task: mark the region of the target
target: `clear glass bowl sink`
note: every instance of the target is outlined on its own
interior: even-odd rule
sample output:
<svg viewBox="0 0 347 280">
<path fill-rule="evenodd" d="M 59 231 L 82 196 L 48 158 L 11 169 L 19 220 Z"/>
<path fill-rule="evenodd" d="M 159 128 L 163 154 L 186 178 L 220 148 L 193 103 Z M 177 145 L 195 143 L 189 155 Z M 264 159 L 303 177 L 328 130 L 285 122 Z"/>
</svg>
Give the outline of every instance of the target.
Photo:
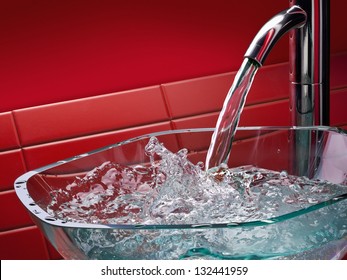
<svg viewBox="0 0 347 280">
<path fill-rule="evenodd" d="M 343 130 L 327 127 L 241 127 L 237 130 L 230 157 L 228 167 L 251 166 L 279 172 L 285 170 L 289 175 L 302 176 L 326 181 L 346 188 L 345 192 L 333 193 L 325 200 L 300 209 L 267 219 L 261 219 L 243 222 L 230 220 L 222 223 L 213 221 L 195 224 L 182 222 L 178 224 L 147 224 L 135 223 L 111 224 L 100 222 L 95 223 L 60 219 L 50 214 L 48 207 L 52 200 L 52 192 L 60 190 L 70 192 L 68 185 L 78 178 L 82 178 L 96 167 L 106 162 L 111 162 L 129 166 L 141 164 L 148 165 L 149 159 L 144 150 L 151 136 L 157 137 L 170 151 L 175 152 L 183 148 L 188 148 L 188 159 L 195 164 L 200 161 L 204 162 L 214 128 L 192 129 L 160 132 L 131 139 L 43 167 L 20 176 L 15 182 L 16 193 L 31 215 L 34 221 L 61 255 L 67 259 L 250 259 L 341 259 L 347 251 L 347 135 Z"/>
</svg>

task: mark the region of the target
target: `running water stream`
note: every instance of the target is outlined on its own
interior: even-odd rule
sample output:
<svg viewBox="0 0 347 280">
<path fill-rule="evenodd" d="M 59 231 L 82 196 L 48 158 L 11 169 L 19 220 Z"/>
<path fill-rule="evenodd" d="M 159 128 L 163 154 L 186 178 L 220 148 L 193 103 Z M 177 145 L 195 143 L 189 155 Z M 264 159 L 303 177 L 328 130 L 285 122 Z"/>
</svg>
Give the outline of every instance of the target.
<svg viewBox="0 0 347 280">
<path fill-rule="evenodd" d="M 248 58 L 245 58 L 228 93 L 218 118 L 214 133 L 213 133 L 205 164 L 205 170 L 215 167 L 227 162 L 231 151 L 232 143 L 246 99 L 248 93 L 256 73 L 260 65 L 253 60 Z"/>
</svg>

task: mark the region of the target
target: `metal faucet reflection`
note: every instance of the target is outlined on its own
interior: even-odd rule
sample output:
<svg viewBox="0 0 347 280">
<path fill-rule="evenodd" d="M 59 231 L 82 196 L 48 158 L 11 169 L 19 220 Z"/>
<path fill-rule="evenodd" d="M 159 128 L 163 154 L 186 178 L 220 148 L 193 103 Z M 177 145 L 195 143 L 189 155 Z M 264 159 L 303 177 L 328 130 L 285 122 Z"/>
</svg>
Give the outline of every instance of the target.
<svg viewBox="0 0 347 280">
<path fill-rule="evenodd" d="M 245 57 L 253 60 L 261 66 L 274 45 L 283 34 L 290 32 L 289 53 L 290 107 L 292 114 L 292 125 L 297 126 L 312 126 L 329 125 L 329 108 L 330 104 L 329 100 L 330 90 L 329 84 L 330 64 L 330 49 L 329 44 L 330 40 L 329 31 L 330 25 L 329 20 L 330 4 L 330 0 L 290 0 L 290 8 L 280 13 L 267 22 L 257 34 L 246 53 Z M 306 132 L 296 133 L 293 137 L 294 146 L 293 156 L 298 158 L 295 165 L 296 173 L 307 176 L 310 176 L 311 171 L 307 169 L 308 163 L 313 157 L 317 155 L 319 147 L 312 147 L 311 142 L 313 142 Z"/>
</svg>

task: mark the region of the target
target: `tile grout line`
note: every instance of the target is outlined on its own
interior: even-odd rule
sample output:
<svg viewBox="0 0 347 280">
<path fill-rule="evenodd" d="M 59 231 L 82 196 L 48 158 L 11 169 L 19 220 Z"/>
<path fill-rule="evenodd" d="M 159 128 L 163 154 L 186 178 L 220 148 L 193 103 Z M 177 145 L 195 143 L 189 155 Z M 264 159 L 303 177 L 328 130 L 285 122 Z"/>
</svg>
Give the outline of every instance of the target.
<svg viewBox="0 0 347 280">
<path fill-rule="evenodd" d="M 12 121 L 15 129 L 16 137 L 17 142 L 18 140 L 19 148 L 22 148 L 22 140 L 21 140 L 19 128 L 17 122 L 15 115 L 15 112 L 13 111 L 11 111 Z"/>
<path fill-rule="evenodd" d="M 141 125 L 128 127 L 116 128 L 112 130 L 107 130 L 88 134 L 82 135 L 78 135 L 67 138 L 57 139 L 45 142 L 40 142 L 26 145 L 22 147 L 23 152 L 25 149 L 40 146 L 53 144 L 55 143 L 68 142 L 72 141 L 77 140 L 77 141 L 82 139 L 91 137 L 107 135 L 108 134 L 112 134 L 112 133 L 125 131 L 129 129 L 134 129 L 138 128 L 140 129 L 143 127 L 149 126 L 154 125 L 152 126 L 164 124 L 168 122 L 170 122 L 170 120 L 164 120 L 162 121 L 156 122 L 143 124 Z"/>
<path fill-rule="evenodd" d="M 162 85 L 164 84 L 160 84 L 159 86 L 162 98 L 164 102 L 164 105 L 170 121 L 172 121 L 173 115 L 170 104 L 169 99 L 167 96 L 167 94 L 164 86 Z"/>
<path fill-rule="evenodd" d="M 160 89 L 161 95 L 163 99 L 165 108 L 167 112 L 169 119 L 171 129 L 174 130 L 176 129 L 175 125 L 173 121 L 173 112 L 172 112 L 168 96 L 167 95 L 165 88 L 162 83 L 159 85 Z M 181 148 L 182 144 L 180 138 L 178 135 L 175 135 L 175 138 L 179 148 L 180 146 Z"/>
<path fill-rule="evenodd" d="M 21 151 L 21 155 L 24 167 L 24 169 L 27 173 L 28 170 L 28 167 L 27 160 L 25 156 L 24 148 L 22 142 L 20 135 L 20 133 L 18 125 L 16 120 L 15 113 L 14 111 L 11 111 L 12 118 L 15 129 L 16 136 L 19 144 L 19 150 Z"/>
</svg>

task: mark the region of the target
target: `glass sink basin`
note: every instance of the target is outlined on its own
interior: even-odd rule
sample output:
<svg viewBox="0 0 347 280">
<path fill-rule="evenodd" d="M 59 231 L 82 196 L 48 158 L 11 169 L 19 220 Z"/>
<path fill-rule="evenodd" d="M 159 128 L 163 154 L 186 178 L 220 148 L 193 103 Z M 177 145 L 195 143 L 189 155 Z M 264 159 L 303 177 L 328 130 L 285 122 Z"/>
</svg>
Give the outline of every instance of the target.
<svg viewBox="0 0 347 280">
<path fill-rule="evenodd" d="M 213 220 L 194 223 L 183 220 L 177 224 L 133 222 L 110 223 L 105 220 L 76 220 L 54 214 L 50 207 L 55 194 L 59 193 L 64 196 L 77 195 L 71 186 L 77 182 L 85 181 L 94 169 L 108 162 L 128 167 L 149 166 L 150 158 L 144 149 L 153 135 L 169 150 L 175 153 L 183 148 L 188 149 L 187 158 L 194 164 L 205 161 L 206 154 L 214 128 L 191 129 L 161 132 L 134 138 L 51 164 L 20 176 L 15 182 L 16 193 L 31 215 L 34 221 L 61 255 L 67 259 L 341 259 L 347 252 L 347 134 L 339 129 L 328 127 L 238 127 L 228 164 L 230 168 L 250 166 L 264 170 L 270 170 L 278 174 L 285 172 L 288 176 L 301 177 L 324 182 L 325 199 L 321 201 L 311 201 L 308 194 L 309 205 L 270 217 L 244 221 L 236 220 Z M 333 186 L 338 186 L 339 190 L 336 194 Z M 135 221 L 138 212 L 134 212 Z M 266 198 L 271 202 L 271 196 Z M 262 187 L 258 185 L 260 192 Z"/>
</svg>

